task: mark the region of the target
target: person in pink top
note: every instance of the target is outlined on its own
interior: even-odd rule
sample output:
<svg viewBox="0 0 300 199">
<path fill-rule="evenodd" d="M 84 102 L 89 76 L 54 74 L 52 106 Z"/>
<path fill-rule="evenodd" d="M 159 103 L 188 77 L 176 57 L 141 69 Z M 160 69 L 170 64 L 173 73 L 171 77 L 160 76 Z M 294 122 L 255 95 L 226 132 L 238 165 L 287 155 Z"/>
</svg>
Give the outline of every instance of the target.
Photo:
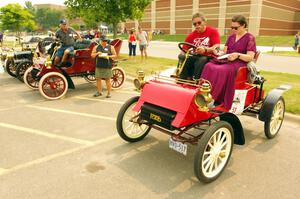
<svg viewBox="0 0 300 199">
<path fill-rule="evenodd" d="M 224 48 L 224 52 L 228 55 L 226 59 L 214 59 L 207 63 L 202 73 L 201 78 L 208 80 L 212 86 L 212 96 L 215 101 L 215 105 L 222 105 L 225 109 L 230 110 L 233 101 L 235 89 L 235 79 L 238 69 L 243 66 L 246 66 L 248 61 L 249 62 L 253 60 L 256 52 L 256 44 L 255 37 L 251 34 L 247 32 L 247 22 L 245 17 L 240 15 L 233 16 L 231 24 L 232 33 L 227 40 Z"/>
<path fill-rule="evenodd" d="M 203 13 L 195 13 L 192 17 L 192 23 L 195 28 L 196 29 L 186 37 L 185 42 L 192 44 L 198 47 L 196 51 L 197 56 L 189 57 L 180 75 L 180 78 L 185 79 L 199 79 L 205 64 L 212 58 L 214 50 L 220 45 L 220 36 L 218 30 L 212 27 L 206 25 L 206 19 Z"/>
<path fill-rule="evenodd" d="M 135 59 L 136 53 L 136 48 L 137 44 L 135 31 L 136 30 L 132 29 L 129 32 L 128 39 L 129 55 L 129 59 L 131 59 L 132 55 Z"/>
</svg>

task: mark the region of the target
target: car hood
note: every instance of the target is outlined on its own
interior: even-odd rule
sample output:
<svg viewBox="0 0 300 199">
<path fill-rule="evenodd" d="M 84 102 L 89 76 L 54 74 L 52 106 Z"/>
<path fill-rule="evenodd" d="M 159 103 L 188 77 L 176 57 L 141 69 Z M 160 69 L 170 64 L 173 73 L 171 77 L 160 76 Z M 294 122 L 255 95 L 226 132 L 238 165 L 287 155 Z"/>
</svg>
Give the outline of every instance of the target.
<svg viewBox="0 0 300 199">
<path fill-rule="evenodd" d="M 207 120 L 212 114 L 208 112 L 199 111 L 194 101 L 195 100 L 195 96 L 199 91 L 198 87 L 179 84 L 159 81 L 155 80 L 151 80 L 144 85 L 141 95 L 138 102 L 134 108 L 134 111 L 139 111 L 141 107 L 145 102 L 171 110 L 176 112 L 176 116 L 172 123 L 173 126 L 178 128 L 184 126 L 203 120 Z"/>
</svg>

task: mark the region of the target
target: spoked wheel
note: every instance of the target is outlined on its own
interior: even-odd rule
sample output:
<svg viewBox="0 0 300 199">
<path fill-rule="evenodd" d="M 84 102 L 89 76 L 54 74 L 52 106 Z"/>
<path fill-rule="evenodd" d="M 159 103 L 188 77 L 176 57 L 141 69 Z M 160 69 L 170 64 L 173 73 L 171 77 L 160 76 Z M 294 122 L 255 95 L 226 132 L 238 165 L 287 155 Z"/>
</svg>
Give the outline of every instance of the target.
<svg viewBox="0 0 300 199">
<path fill-rule="evenodd" d="M 220 122 L 213 123 L 205 132 L 203 136 L 199 141 L 196 151 L 195 155 L 194 166 L 194 171 L 197 178 L 201 181 L 207 183 L 211 182 L 218 178 L 226 166 L 230 158 L 232 152 L 233 142 L 233 130 L 230 124 L 224 121 L 218 121 Z"/>
<path fill-rule="evenodd" d="M 24 82 L 24 78 L 23 78 L 25 73 L 28 68 L 32 66 L 32 62 L 25 61 L 27 62 L 22 62 L 17 65 L 16 68 L 16 75 L 18 79 L 22 82 Z"/>
<path fill-rule="evenodd" d="M 132 110 L 136 104 L 139 98 L 137 95 L 136 97 L 130 98 L 121 108 L 118 114 L 117 118 L 117 122 L 116 122 L 118 134 L 126 141 L 131 142 L 136 142 L 142 140 L 149 132 L 151 128 L 147 125 L 139 123 L 140 119 L 138 115 L 139 115 L 140 112 L 136 112 Z"/>
<path fill-rule="evenodd" d="M 30 67 L 25 71 L 24 76 L 24 83 L 30 88 L 34 90 L 37 90 L 38 89 L 39 81 L 32 77 L 32 73 L 31 72 L 33 69 L 33 67 Z"/>
<path fill-rule="evenodd" d="M 285 109 L 285 105 L 283 97 L 281 96 L 278 100 L 274 106 L 269 109 L 272 113 L 270 120 L 264 122 L 264 131 L 267 138 L 271 139 L 275 137 L 278 133 L 281 127 L 284 117 Z"/>
<path fill-rule="evenodd" d="M 9 58 L 6 62 L 5 67 L 5 69 L 10 76 L 15 77 L 16 77 L 16 67 L 14 63 L 14 60 L 10 59 Z"/>
<path fill-rule="evenodd" d="M 124 82 L 125 82 L 126 76 L 125 72 L 122 68 L 118 67 L 113 67 L 112 70 L 112 76 L 111 81 L 112 89 L 117 89 L 121 88 Z"/>
<path fill-rule="evenodd" d="M 42 95 L 46 98 L 51 100 L 55 100 L 60 98 L 64 96 L 66 94 L 68 87 L 68 83 L 66 79 L 62 74 L 55 72 L 51 72 L 44 75 L 39 82 L 39 90 Z"/>
<path fill-rule="evenodd" d="M 88 74 L 83 76 L 86 81 L 90 83 L 92 83 L 96 82 L 95 74 Z"/>
</svg>

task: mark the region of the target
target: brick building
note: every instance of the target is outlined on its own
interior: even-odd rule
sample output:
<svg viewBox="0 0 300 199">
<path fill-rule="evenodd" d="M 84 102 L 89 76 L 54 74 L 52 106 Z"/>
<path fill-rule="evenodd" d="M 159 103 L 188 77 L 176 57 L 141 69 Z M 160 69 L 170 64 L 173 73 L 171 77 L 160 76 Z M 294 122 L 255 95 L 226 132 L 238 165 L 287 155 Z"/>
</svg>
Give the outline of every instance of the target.
<svg viewBox="0 0 300 199">
<path fill-rule="evenodd" d="M 231 17 L 234 15 L 241 14 L 247 17 L 249 24 L 248 30 L 255 35 L 290 35 L 294 34 L 300 30 L 300 0 L 228 0 L 153 0 L 150 5 L 146 8 L 144 16 L 140 21 L 129 21 L 124 24 L 127 29 L 134 27 L 136 28 L 139 24 L 146 30 L 160 30 L 167 34 L 188 34 L 192 29 L 191 18 L 193 13 L 199 11 L 204 13 L 208 20 L 208 24 L 212 26 L 217 27 L 221 35 L 228 34 L 231 23 Z"/>
</svg>

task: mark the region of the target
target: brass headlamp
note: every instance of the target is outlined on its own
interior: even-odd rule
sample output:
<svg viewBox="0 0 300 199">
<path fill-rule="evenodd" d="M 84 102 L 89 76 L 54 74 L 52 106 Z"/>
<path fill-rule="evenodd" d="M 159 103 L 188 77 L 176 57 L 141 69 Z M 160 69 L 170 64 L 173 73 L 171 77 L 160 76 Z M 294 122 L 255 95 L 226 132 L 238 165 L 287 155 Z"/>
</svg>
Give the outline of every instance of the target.
<svg viewBox="0 0 300 199">
<path fill-rule="evenodd" d="M 47 55 L 46 59 L 45 64 L 44 64 L 47 69 L 51 69 L 52 65 L 52 62 L 50 56 L 51 55 Z"/>
<path fill-rule="evenodd" d="M 195 97 L 195 103 L 198 107 L 198 110 L 201 111 L 208 111 L 208 105 L 213 99 L 210 93 L 211 91 L 211 86 L 209 82 L 210 81 L 204 80 L 199 86 L 199 92 Z"/>
<path fill-rule="evenodd" d="M 140 70 L 137 72 L 138 76 L 138 77 L 133 80 L 134 85 L 137 90 L 141 90 L 145 83 L 144 77 L 145 79 L 145 75 L 144 71 Z"/>
</svg>

